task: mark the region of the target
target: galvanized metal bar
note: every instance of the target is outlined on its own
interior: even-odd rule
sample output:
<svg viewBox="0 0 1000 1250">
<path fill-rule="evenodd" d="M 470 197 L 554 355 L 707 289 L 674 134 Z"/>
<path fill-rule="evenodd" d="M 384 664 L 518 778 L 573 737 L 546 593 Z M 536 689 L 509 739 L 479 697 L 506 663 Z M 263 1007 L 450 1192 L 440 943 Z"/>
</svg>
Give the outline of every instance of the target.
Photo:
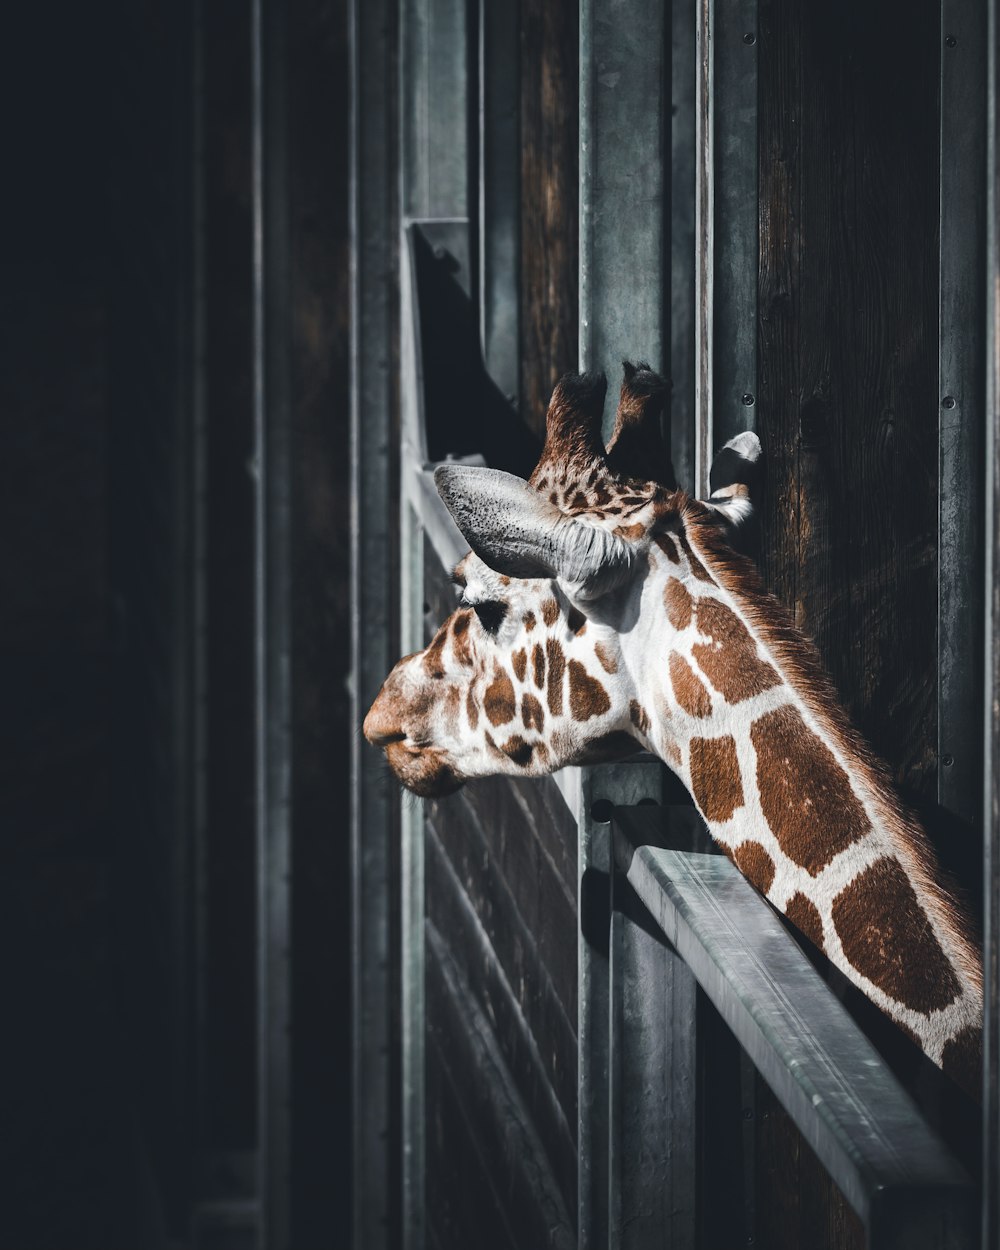
<svg viewBox="0 0 1000 1250">
<path fill-rule="evenodd" d="M 938 702 L 938 801 L 973 826 L 979 816 L 982 628 L 983 480 L 978 468 L 983 453 L 984 357 L 985 310 L 984 306 L 986 90 L 986 14 L 983 7 L 958 0 L 941 0 L 940 117 L 939 453 L 940 457 L 938 596 L 939 661 Z"/>
<path fill-rule="evenodd" d="M 626 20 L 613 0 L 582 0 L 580 7 L 579 204 L 579 366 L 585 370 L 606 369 L 614 384 L 621 360 L 645 360 L 658 370 L 669 371 L 670 252 L 669 247 L 670 167 L 670 30 L 663 5 L 647 0 L 631 6 Z M 578 1233 L 581 1250 L 608 1245 L 612 1155 L 630 1150 L 632 1143 L 620 1141 L 610 1115 L 609 1063 L 610 1031 L 608 900 L 611 867 L 607 825 L 595 818 L 594 804 L 661 799 L 662 766 L 652 761 L 644 766 L 627 765 L 575 771 L 562 787 L 579 824 L 579 1009 Z M 609 434 L 615 406 L 609 404 L 604 429 Z"/>
<path fill-rule="evenodd" d="M 715 247 L 715 118 L 714 49 L 715 0 L 697 0 L 696 44 L 696 83 L 695 290 L 696 331 L 695 336 L 695 420 L 693 489 L 696 497 L 707 498 L 709 494 L 709 476 L 715 443 L 713 428 Z"/>
<path fill-rule="evenodd" d="M 757 0 L 741 0 L 715 8 L 712 44 L 714 101 L 714 219 L 713 368 L 711 394 L 713 451 L 737 433 L 754 427 L 757 384 L 757 303 L 759 256 L 757 149 Z"/>
<path fill-rule="evenodd" d="M 491 378 L 512 403 L 517 403 L 519 378 L 520 159 L 520 11 L 518 5 L 479 2 L 479 215 L 478 280 L 480 329 L 484 362 Z"/>
<path fill-rule="evenodd" d="M 967 1175 L 922 1119 L 916 1107 L 767 904 L 725 857 L 642 846 L 643 828 L 627 813 L 615 812 L 617 864 L 803 1134 L 868 1230 L 869 1247 L 969 1247 L 976 1221 L 974 1190 Z"/>
<path fill-rule="evenodd" d="M 653 925 L 633 891 L 619 874 L 613 874 L 614 903 L 612 912 L 610 994 L 612 1019 L 611 1075 L 610 1079 L 612 1136 L 609 1245 L 616 1250 L 690 1250 L 697 1244 L 695 1135 L 696 1057 L 694 1044 L 678 1044 L 679 1023 L 690 1030 L 696 1018 L 696 982 L 688 969 Z"/>
<path fill-rule="evenodd" d="M 442 222 L 449 236 L 464 232 L 464 257 L 468 258 L 468 37 L 466 0 L 402 0 L 400 7 L 400 213 L 401 377 L 399 549 L 400 553 L 400 647 L 404 653 L 424 646 L 423 582 L 424 528 L 422 520 L 427 452 L 421 371 L 419 310 L 407 234 L 417 221 L 433 231 L 432 219 Z M 426 1243 L 425 1084 L 425 942 L 424 821 L 422 808 L 404 801 L 399 812 L 401 839 L 402 1242 L 406 1250 L 422 1250 Z"/>
<path fill-rule="evenodd" d="M 610 1063 L 614 1024 L 610 991 L 611 877 L 610 815 L 614 805 L 663 801 L 663 767 L 652 755 L 642 763 L 602 765 L 562 772 L 562 791 L 579 827 L 578 888 L 579 933 L 578 958 L 578 1235 L 580 1248 L 606 1248 L 611 1234 L 610 1213 L 616 1164 L 612 1161 L 631 1145 L 621 1140 L 611 1113 Z"/>
<path fill-rule="evenodd" d="M 291 737 L 291 549 L 290 408 L 284 328 L 287 324 L 283 87 L 284 43 L 283 8 L 266 0 L 252 0 L 253 295 L 255 475 L 255 596 L 256 618 L 255 660 L 257 801 L 256 810 L 258 933 L 258 1190 L 261 1207 L 261 1242 L 273 1250 L 282 1250 L 290 1244 L 290 1015 Z"/>
<path fill-rule="evenodd" d="M 996 0 L 989 0 L 987 42 L 986 264 L 985 349 L 985 462 L 984 501 L 985 522 L 984 665 L 985 683 L 983 743 L 984 913 L 985 1020 L 984 1025 L 982 1213 L 981 1226 L 983 1250 L 996 1246 L 1000 1240 L 1000 218 L 1000 160 L 998 156 L 998 124 L 1000 120 L 1000 23 Z"/>
<path fill-rule="evenodd" d="M 691 0 L 671 6 L 671 97 L 672 101 L 670 197 L 670 359 L 671 393 L 670 416 L 671 455 L 678 482 L 684 489 L 692 490 L 695 483 L 695 347 L 697 320 L 695 304 L 696 202 L 697 57 L 696 48 L 697 5 Z"/>
<path fill-rule="evenodd" d="M 394 224 L 398 190 L 392 166 L 394 124 L 385 87 L 395 55 L 391 0 L 352 0 L 350 7 L 351 462 L 351 720 L 358 727 L 397 655 L 393 615 L 395 588 L 393 502 L 394 476 L 392 359 L 394 304 L 391 278 L 398 260 Z M 386 1248 L 390 1241 L 389 1214 L 399 1203 L 392 1189 L 390 1114 L 393 1077 L 392 894 L 392 853 L 397 800 L 386 790 L 378 759 L 357 734 L 352 737 L 351 768 L 353 1174 L 352 1219 L 353 1246 L 367 1250 Z"/>
<path fill-rule="evenodd" d="M 739 0 L 734 5 L 716 6 L 715 0 L 700 0 L 698 11 L 697 107 L 696 264 L 697 303 L 695 433 L 695 489 L 701 498 L 709 494 L 709 474 L 715 450 L 736 433 L 753 427 L 757 387 L 757 287 L 759 258 L 757 192 L 757 0 Z"/>
<path fill-rule="evenodd" d="M 631 4 L 626 18 L 614 0 L 582 0 L 580 11 L 580 317 L 579 352 L 581 369 L 606 369 L 613 377 L 623 359 L 646 361 L 662 372 L 669 366 L 669 319 L 670 82 L 669 30 L 663 5 L 650 0 Z M 605 414 L 608 434 L 614 411 Z"/>
</svg>

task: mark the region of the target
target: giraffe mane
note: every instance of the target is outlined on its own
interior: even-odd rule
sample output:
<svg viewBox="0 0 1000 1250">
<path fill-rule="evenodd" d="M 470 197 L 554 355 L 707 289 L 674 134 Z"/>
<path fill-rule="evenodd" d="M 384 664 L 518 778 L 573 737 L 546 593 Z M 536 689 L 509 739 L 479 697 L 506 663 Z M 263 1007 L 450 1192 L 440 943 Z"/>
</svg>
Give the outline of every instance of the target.
<svg viewBox="0 0 1000 1250">
<path fill-rule="evenodd" d="M 873 752 L 851 722 L 813 642 L 798 631 L 786 606 L 765 588 L 753 561 L 728 546 L 715 516 L 701 502 L 685 497 L 679 509 L 681 523 L 698 555 L 739 604 L 751 627 L 769 650 L 787 684 L 793 687 L 816 722 L 824 727 L 841 753 L 858 764 L 861 777 L 906 869 L 925 892 L 939 926 L 953 937 L 961 970 L 981 994 L 983 974 L 976 935 L 961 901 L 961 892 L 944 875 L 927 834 L 915 813 L 902 799 L 886 765 Z"/>
</svg>

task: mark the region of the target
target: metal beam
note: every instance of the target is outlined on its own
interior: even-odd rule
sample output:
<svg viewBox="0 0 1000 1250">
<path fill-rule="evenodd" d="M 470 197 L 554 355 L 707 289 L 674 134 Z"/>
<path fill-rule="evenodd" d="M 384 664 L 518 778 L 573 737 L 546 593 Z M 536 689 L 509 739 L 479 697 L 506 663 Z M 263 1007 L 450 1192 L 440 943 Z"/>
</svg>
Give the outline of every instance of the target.
<svg viewBox="0 0 1000 1250">
<path fill-rule="evenodd" d="M 772 910 L 726 857 L 642 846 L 647 831 L 634 813 L 615 811 L 615 853 L 617 865 L 758 1068 L 867 1229 L 871 1249 L 970 1247 L 976 1222 L 974 1188 L 963 1170 L 925 1123 L 914 1104 Z"/>
</svg>

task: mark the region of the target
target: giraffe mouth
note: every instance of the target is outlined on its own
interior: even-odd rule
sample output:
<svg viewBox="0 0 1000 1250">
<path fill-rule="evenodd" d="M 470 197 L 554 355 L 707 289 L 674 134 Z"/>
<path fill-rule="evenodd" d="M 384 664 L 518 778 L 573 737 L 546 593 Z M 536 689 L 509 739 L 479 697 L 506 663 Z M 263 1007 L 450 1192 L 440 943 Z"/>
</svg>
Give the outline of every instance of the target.
<svg viewBox="0 0 1000 1250">
<path fill-rule="evenodd" d="M 440 798 L 454 793 L 464 784 L 464 780 L 450 764 L 443 759 L 441 751 L 429 746 L 419 746 L 394 740 L 385 746 L 385 756 L 393 773 L 406 788 L 418 796 L 428 798 Z"/>
</svg>

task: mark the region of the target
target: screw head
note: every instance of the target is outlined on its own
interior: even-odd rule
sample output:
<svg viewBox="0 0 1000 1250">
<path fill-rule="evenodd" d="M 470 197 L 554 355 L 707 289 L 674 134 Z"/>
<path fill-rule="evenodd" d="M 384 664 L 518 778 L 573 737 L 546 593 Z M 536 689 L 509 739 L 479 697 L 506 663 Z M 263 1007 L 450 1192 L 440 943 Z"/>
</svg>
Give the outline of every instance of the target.
<svg viewBox="0 0 1000 1250">
<path fill-rule="evenodd" d="M 948 34 L 945 38 L 945 43 L 948 48 L 953 48 L 957 46 L 957 38 L 953 35 Z"/>
<path fill-rule="evenodd" d="M 954 757 L 950 754 L 945 754 L 942 758 L 942 763 L 944 767 L 952 767 L 954 764 Z"/>
<path fill-rule="evenodd" d="M 753 46 L 756 42 L 756 35 L 752 32 L 748 32 L 743 35 L 743 43 L 748 46 Z"/>
<path fill-rule="evenodd" d="M 742 400 L 743 405 L 749 407 L 754 405 L 755 401 L 755 397 L 751 392 L 743 393 Z"/>
<path fill-rule="evenodd" d="M 595 823 L 609 823 L 612 818 L 614 808 L 614 804 L 608 799 L 597 799 L 592 805 L 590 814 L 592 819 Z"/>
<path fill-rule="evenodd" d="M 954 409 L 956 406 L 957 401 L 952 395 L 946 395 L 942 401 L 942 407 L 949 410 Z"/>
</svg>

